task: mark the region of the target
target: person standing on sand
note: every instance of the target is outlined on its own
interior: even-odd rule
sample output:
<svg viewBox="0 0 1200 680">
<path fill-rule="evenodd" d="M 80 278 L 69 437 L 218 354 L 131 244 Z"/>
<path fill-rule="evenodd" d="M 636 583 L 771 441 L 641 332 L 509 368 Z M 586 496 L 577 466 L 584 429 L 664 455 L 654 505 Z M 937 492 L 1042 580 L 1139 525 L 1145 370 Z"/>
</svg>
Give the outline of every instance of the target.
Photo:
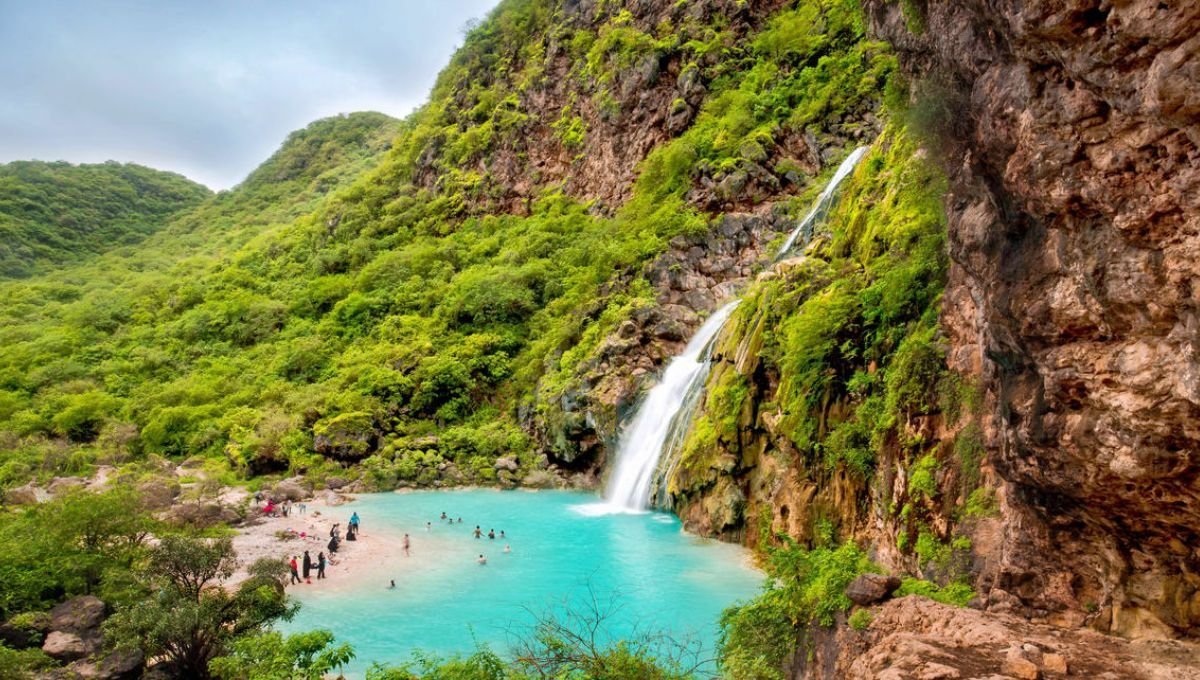
<svg viewBox="0 0 1200 680">
<path fill-rule="evenodd" d="M 298 570 L 297 558 L 294 555 L 289 562 L 289 565 L 291 573 L 291 584 L 301 583 L 301 581 Z"/>
<path fill-rule="evenodd" d="M 325 574 L 326 558 L 323 552 L 319 552 L 317 560 L 317 579 L 325 579 Z"/>
<path fill-rule="evenodd" d="M 410 555 L 410 539 L 409 534 L 405 533 L 403 539 L 403 551 L 406 557 Z"/>
<path fill-rule="evenodd" d="M 310 576 L 312 565 L 312 560 L 308 551 L 306 550 L 303 555 L 302 568 L 302 574 L 305 582 L 311 584 Z"/>
</svg>

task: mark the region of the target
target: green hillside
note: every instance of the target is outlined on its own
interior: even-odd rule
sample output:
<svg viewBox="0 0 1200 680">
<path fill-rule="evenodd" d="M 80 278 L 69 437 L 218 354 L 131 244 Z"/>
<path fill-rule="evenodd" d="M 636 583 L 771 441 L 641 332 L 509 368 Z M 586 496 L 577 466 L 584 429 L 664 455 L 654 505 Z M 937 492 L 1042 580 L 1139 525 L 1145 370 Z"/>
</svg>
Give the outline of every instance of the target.
<svg viewBox="0 0 1200 680">
<path fill-rule="evenodd" d="M 0 277 L 26 276 L 43 270 L 48 266 L 72 261 L 120 246 L 136 243 L 163 226 L 175 215 L 198 204 L 212 194 L 208 189 L 177 174 L 160 171 L 134 164 L 109 163 L 76 165 L 63 162 L 17 161 L 0 166 Z"/>
<path fill-rule="evenodd" d="M 456 481 L 493 481 L 496 456 L 516 456 L 524 475 L 546 465 L 519 414 L 551 410 L 608 333 L 633 312 L 655 304 L 642 267 L 680 235 L 707 235 L 719 216 L 686 200 L 703 173 L 733 174 L 783 153 L 789 137 L 831 134 L 827 116 L 848 120 L 874 106 L 892 64 L 885 48 L 866 41 L 855 1 L 808 3 L 778 12 L 765 5 L 734 25 L 719 11 L 634 17 L 627 9 L 568 19 L 548 0 L 510 0 L 476 30 L 440 77 L 429 104 L 406 121 L 392 149 L 370 170 L 370 138 L 386 126 L 370 115 L 323 121 L 301 131 L 242 185 L 181 217 L 144 246 L 56 274 L 0 288 L 0 431 L 13 451 L 0 478 L 12 484 L 34 472 L 58 473 L 99 460 L 151 454 L 211 457 L 244 474 L 290 469 L 315 475 L 354 460 L 380 488 L 402 481 L 430 482 L 453 464 Z M 495 208 L 509 187 L 490 170 L 503 155 L 519 159 L 550 153 L 523 142 L 533 130 L 555 130 L 558 149 L 575 149 L 586 126 L 602 124 L 605 109 L 630 110 L 619 83 L 638 74 L 647 57 L 708 84 L 691 128 L 648 154 L 624 206 L 598 211 L 593 200 L 564 191 L 567 177 L 544 177 L 533 198 L 512 212 Z M 579 115 L 534 96 L 563 81 Z M 776 172 L 799 177 L 798 194 L 810 180 L 781 157 Z M 69 464 L 49 465 L 44 451 L 66 446 Z"/>
</svg>

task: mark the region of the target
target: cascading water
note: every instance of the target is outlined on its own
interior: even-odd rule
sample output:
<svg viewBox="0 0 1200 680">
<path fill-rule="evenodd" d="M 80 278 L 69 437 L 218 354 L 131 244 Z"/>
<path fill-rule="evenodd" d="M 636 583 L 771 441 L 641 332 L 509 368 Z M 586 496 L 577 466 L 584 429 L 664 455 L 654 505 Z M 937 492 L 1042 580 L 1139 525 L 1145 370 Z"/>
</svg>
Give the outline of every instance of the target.
<svg viewBox="0 0 1200 680">
<path fill-rule="evenodd" d="M 641 511 L 647 509 L 654 477 L 668 437 L 681 426 L 676 421 L 681 417 L 690 419 L 692 409 L 683 408 L 690 402 L 693 408 L 707 376 L 712 342 L 740 301 L 735 300 L 720 308 L 708 318 L 688 343 L 683 352 L 669 363 L 659 383 L 650 390 L 629 426 L 621 436 L 617 453 L 617 465 L 606 488 L 605 503 L 612 511 Z"/>
<path fill-rule="evenodd" d="M 687 434 L 693 416 L 700 400 L 709 370 L 712 343 L 741 299 L 726 304 L 715 312 L 700 328 L 681 353 L 669 363 L 661 381 L 651 389 L 620 439 L 616 457 L 616 467 L 606 488 L 604 502 L 577 507 L 584 514 L 607 514 L 617 512 L 642 512 L 649 507 L 652 488 L 665 455 L 670 466 L 676 465 L 678 450 Z M 802 235 L 805 242 L 811 239 L 814 225 L 825 216 L 831 206 L 838 187 L 851 173 L 868 151 L 868 146 L 855 148 L 840 165 L 807 214 L 794 229 L 776 255 L 776 261 L 786 255 Z"/>
<path fill-rule="evenodd" d="M 806 241 L 812 237 L 811 229 L 817 220 L 824 216 L 832 204 L 834 195 L 839 185 L 853 170 L 866 153 L 869 147 L 863 146 L 852 151 L 836 170 L 834 175 L 818 197 L 810 211 L 789 235 L 787 239 L 776 255 L 776 259 L 783 257 L 791 250 L 799 236 L 804 235 Z"/>
</svg>

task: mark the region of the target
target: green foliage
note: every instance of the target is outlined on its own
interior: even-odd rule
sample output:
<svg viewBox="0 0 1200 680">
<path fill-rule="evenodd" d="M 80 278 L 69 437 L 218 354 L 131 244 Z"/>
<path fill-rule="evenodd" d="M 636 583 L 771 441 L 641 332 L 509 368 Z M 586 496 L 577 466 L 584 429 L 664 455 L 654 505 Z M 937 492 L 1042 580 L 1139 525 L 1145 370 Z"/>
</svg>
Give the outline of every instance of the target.
<svg viewBox="0 0 1200 680">
<path fill-rule="evenodd" d="M 915 498 L 922 496 L 928 499 L 932 499 L 938 495 L 938 488 L 936 476 L 939 468 L 939 462 L 933 454 L 927 454 L 919 459 L 911 468 L 908 484 L 908 493 Z"/>
<path fill-rule="evenodd" d="M 334 638 L 332 633 L 320 629 L 286 636 L 274 631 L 246 637 L 233 641 L 230 655 L 213 658 L 209 665 L 212 674 L 222 680 L 322 680 L 328 674 L 335 672 L 355 657 L 349 644 L 333 646 Z"/>
<path fill-rule="evenodd" d="M 249 567 L 249 577 L 234 589 L 222 586 L 236 568 L 236 556 L 229 538 L 207 539 L 167 535 L 151 552 L 140 574 L 155 596 L 118 610 L 105 624 L 105 634 L 116 646 L 138 648 L 148 657 L 163 656 L 182 676 L 206 679 L 213 676 L 208 664 L 215 658 L 229 654 L 249 655 L 262 663 L 264 671 L 271 669 L 271 643 L 237 642 L 263 633 L 274 620 L 291 617 L 295 609 L 288 605 L 284 591 L 284 577 L 288 569 L 282 561 L 262 559 Z M 305 650 L 311 651 L 312 639 L 301 639 L 295 647 L 302 660 Z M 222 662 L 216 668 L 230 671 L 228 662 Z M 340 659 L 340 648 L 332 654 Z"/>
<path fill-rule="evenodd" d="M 0 277 L 28 276 L 56 265 L 108 250 L 116 246 L 133 244 L 164 226 L 171 217 L 211 196 L 208 189 L 177 174 L 159 171 L 133 164 L 108 163 L 89 165 L 73 165 L 63 162 L 18 161 L 0 166 Z"/>
<path fill-rule="evenodd" d="M 33 506 L 4 517 L 0 524 L 0 549 L 5 557 L 0 562 L 0 619 L 21 611 L 40 609 L 64 597 L 92 593 L 119 600 L 131 570 L 143 552 L 146 539 L 156 525 L 141 508 L 140 499 L 128 489 L 116 489 L 102 493 L 72 491 L 55 500 Z"/>
<path fill-rule="evenodd" d="M 837 613 L 846 611 L 852 604 L 844 592 L 847 585 L 860 574 L 876 570 L 864 552 L 851 542 L 836 547 L 805 549 L 787 538 L 782 547 L 769 548 L 767 568 L 770 578 L 764 592 L 749 603 L 730 608 L 722 616 L 721 625 L 720 660 L 722 671 L 730 677 L 771 679 L 784 677 L 784 663 L 794 649 L 804 627 L 811 625 L 831 626 Z"/>
<path fill-rule="evenodd" d="M 966 501 L 964 512 L 966 517 L 971 518 L 979 518 L 995 516 L 999 510 L 997 501 L 995 497 L 995 493 L 992 489 L 984 487 L 980 487 L 971 492 Z"/>
<path fill-rule="evenodd" d="M 928 598 L 942 603 L 961 607 L 965 607 L 975 595 L 970 585 L 962 582 L 954 582 L 942 587 L 929 581 L 912 578 L 904 578 L 899 589 L 895 593 L 896 598 L 911 595 L 916 595 Z"/>
<path fill-rule="evenodd" d="M 850 627 L 855 630 L 862 631 L 868 629 L 873 620 L 874 614 L 870 609 L 860 608 L 853 612 L 849 617 L 847 622 Z"/>
<path fill-rule="evenodd" d="M 37 677 L 44 677 L 38 672 L 48 670 L 54 667 L 54 660 L 39 649 L 13 650 L 0 643 L 0 676 L 9 680 L 32 680 Z"/>
</svg>

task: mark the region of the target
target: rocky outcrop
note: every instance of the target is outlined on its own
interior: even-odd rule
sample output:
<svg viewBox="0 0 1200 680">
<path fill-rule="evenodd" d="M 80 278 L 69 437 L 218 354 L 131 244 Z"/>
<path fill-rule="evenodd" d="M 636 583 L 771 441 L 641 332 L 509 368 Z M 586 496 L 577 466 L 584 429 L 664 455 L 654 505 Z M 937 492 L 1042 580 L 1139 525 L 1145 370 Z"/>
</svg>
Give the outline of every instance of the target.
<svg viewBox="0 0 1200 680">
<path fill-rule="evenodd" d="M 868 0 L 871 29 L 894 45 L 916 88 L 915 106 L 940 137 L 951 186 L 947 203 L 951 266 L 943 310 L 952 366 L 982 379 L 988 416 L 984 425 L 987 459 L 1001 486 L 1001 533 L 981 559 L 979 584 L 988 606 L 1066 624 L 1083 624 L 1133 637 L 1159 637 L 1200 632 L 1200 424 L 1200 267 L 1200 5 L 1186 0 L 1000 0 L 934 0 L 896 3 Z"/>
<path fill-rule="evenodd" d="M 1085 630 L 1069 630 L 1031 623 L 1021 618 L 949 606 L 911 595 L 869 610 L 871 623 L 861 632 L 846 626 L 813 631 L 795 677 L 811 680 L 963 680 L 1005 677 L 1033 680 L 1073 677 L 1113 680 L 1184 680 L 1200 678 L 1200 647 L 1175 641 L 1127 641 Z"/>
</svg>

